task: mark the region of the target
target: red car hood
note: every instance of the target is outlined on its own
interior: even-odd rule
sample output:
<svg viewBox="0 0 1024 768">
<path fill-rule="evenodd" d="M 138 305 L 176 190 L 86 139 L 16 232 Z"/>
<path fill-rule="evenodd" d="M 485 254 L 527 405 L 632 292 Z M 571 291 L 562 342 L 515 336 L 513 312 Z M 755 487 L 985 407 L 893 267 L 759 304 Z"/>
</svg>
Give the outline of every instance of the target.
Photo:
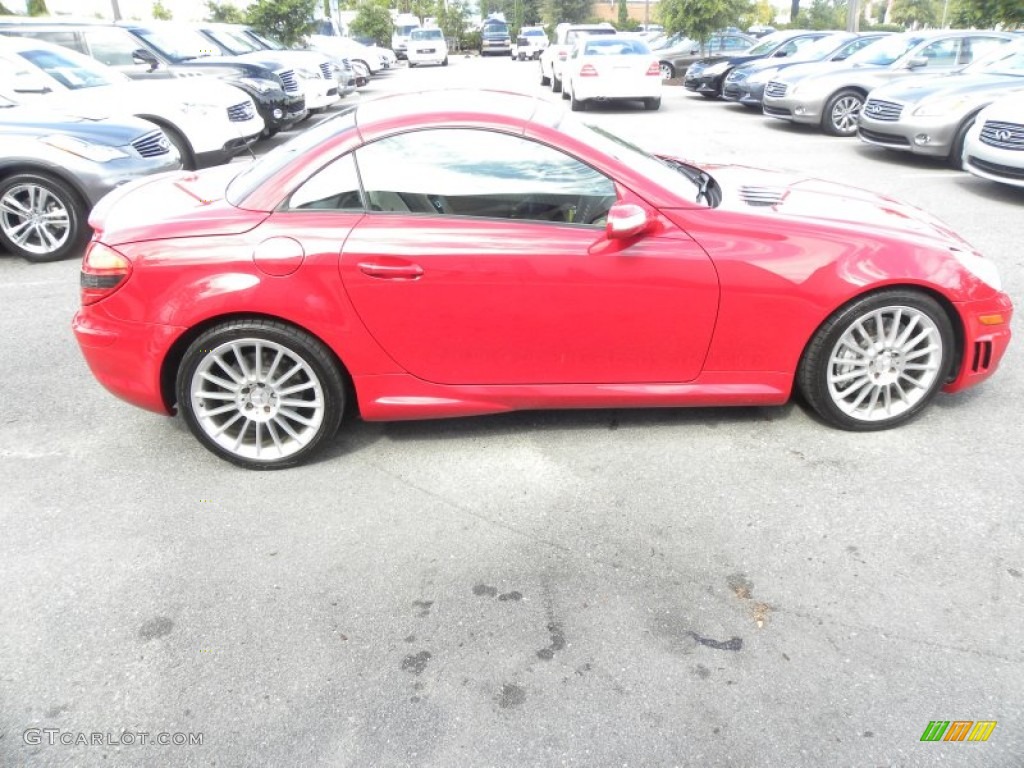
<svg viewBox="0 0 1024 768">
<path fill-rule="evenodd" d="M 89 223 L 103 242 L 109 245 L 166 238 L 234 234 L 250 230 L 267 217 L 268 213 L 238 209 L 224 199 L 227 183 L 242 170 L 238 165 L 226 165 L 197 172 L 179 171 L 147 177 L 124 185 L 112 191 L 99 201 L 90 214 Z"/>
<path fill-rule="evenodd" d="M 939 240 L 974 249 L 941 221 L 922 210 L 876 193 L 810 177 L 736 166 L 701 166 L 717 180 L 723 191 L 723 199 L 718 208 L 753 215 L 811 220 L 830 225 L 845 225 L 862 230 L 867 227 L 883 235 L 886 230 L 897 236 L 913 236 Z"/>
</svg>

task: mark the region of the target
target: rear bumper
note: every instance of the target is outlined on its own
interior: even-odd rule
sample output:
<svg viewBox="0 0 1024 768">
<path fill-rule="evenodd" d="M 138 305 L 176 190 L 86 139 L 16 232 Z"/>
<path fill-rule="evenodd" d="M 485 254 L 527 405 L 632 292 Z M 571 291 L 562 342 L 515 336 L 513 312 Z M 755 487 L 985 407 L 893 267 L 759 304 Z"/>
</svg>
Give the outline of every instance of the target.
<svg viewBox="0 0 1024 768">
<path fill-rule="evenodd" d="M 947 392 L 956 392 L 977 385 L 991 376 L 996 370 L 1008 346 L 1011 337 L 1010 322 L 1013 311 L 1011 300 L 1006 294 L 998 293 L 990 299 L 956 305 L 964 326 L 964 340 L 959 370 L 955 378 L 943 388 Z M 1001 314 L 1004 321 L 996 326 L 981 322 L 982 317 L 990 317 Z"/>
<path fill-rule="evenodd" d="M 660 77 L 649 77 L 642 81 L 637 81 L 618 84 L 614 83 L 605 83 L 596 88 L 590 87 L 580 79 L 573 79 L 570 88 L 573 95 L 580 101 L 601 100 L 638 99 L 660 98 L 662 94 L 662 85 Z M 654 82 L 646 82 L 647 79 Z M 588 78 L 592 80 L 597 78 Z"/>
<path fill-rule="evenodd" d="M 72 328 L 86 362 L 99 383 L 116 396 L 141 408 L 167 415 L 172 413 L 164 403 L 161 391 L 161 364 L 173 342 L 185 329 L 172 326 L 132 323 L 112 318 L 103 309 L 101 303 L 80 308 L 72 322 Z"/>
</svg>

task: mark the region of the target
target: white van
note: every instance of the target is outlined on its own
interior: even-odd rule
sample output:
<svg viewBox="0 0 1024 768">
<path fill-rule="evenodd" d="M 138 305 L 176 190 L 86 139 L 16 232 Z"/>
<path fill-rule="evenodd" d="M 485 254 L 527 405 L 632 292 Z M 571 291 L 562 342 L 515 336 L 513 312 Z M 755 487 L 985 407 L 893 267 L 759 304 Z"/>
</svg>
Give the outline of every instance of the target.
<svg viewBox="0 0 1024 768">
<path fill-rule="evenodd" d="M 412 31 L 407 49 L 408 65 L 412 67 L 422 64 L 440 64 L 444 66 L 448 66 L 448 47 L 441 29 L 437 28 L 420 28 Z"/>
<path fill-rule="evenodd" d="M 391 47 L 398 59 L 406 59 L 409 40 L 413 31 L 421 27 L 419 18 L 411 14 L 398 14 L 393 21 L 393 29 L 391 43 Z"/>
</svg>

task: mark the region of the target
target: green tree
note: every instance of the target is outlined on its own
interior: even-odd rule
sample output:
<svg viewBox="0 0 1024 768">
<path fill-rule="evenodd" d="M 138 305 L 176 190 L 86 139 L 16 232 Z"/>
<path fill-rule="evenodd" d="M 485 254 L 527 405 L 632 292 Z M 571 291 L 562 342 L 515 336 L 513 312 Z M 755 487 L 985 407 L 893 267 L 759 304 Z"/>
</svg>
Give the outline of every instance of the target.
<svg viewBox="0 0 1024 768">
<path fill-rule="evenodd" d="M 934 26 L 938 24 L 940 12 L 936 0 L 895 0 L 892 5 L 891 20 L 895 23 L 908 27 L 916 28 L 927 26 Z"/>
<path fill-rule="evenodd" d="M 619 29 L 625 29 L 629 22 L 628 8 L 626 0 L 618 0 L 617 17 L 617 25 Z"/>
<path fill-rule="evenodd" d="M 1015 27 L 1024 26 L 1024 5 L 1018 0 L 960 0 L 953 5 L 947 22 L 955 27 L 968 28 L 990 28 L 1001 23 L 1007 27 Z"/>
<path fill-rule="evenodd" d="M 744 14 L 749 13 L 751 4 L 749 0 L 662 0 L 659 4 L 660 19 L 665 28 L 666 34 L 684 33 L 689 37 L 700 42 L 703 47 L 712 33 L 736 23 Z"/>
<path fill-rule="evenodd" d="M 576 23 L 583 23 L 591 17 L 591 3 L 587 0 L 543 0 L 542 13 L 542 19 L 548 27 L 553 28 L 558 24 L 563 22 Z"/>
<path fill-rule="evenodd" d="M 350 32 L 353 36 L 370 37 L 379 45 L 389 47 L 393 28 L 387 0 L 364 0 L 358 8 L 357 13 L 350 25 Z"/>
<path fill-rule="evenodd" d="M 814 30 L 830 30 L 845 29 L 848 5 L 847 0 L 814 0 L 804 15 L 800 26 Z"/>
<path fill-rule="evenodd" d="M 45 16 L 50 15 L 45 0 L 28 0 L 26 9 L 29 16 Z"/>
<path fill-rule="evenodd" d="M 467 46 L 467 21 L 471 11 L 466 0 L 438 0 L 435 16 L 438 24 L 442 31 L 451 50 L 456 51 L 463 51 Z"/>
<path fill-rule="evenodd" d="M 208 15 L 207 21 L 218 23 L 242 24 L 246 23 L 246 16 L 238 7 L 232 4 L 229 0 L 224 2 L 217 2 L 217 0 L 207 0 L 206 4 Z"/>
<path fill-rule="evenodd" d="M 790 24 L 795 24 L 798 18 L 800 10 L 800 0 L 791 0 Z"/>
<path fill-rule="evenodd" d="M 151 13 L 155 20 L 170 21 L 173 17 L 172 12 L 164 6 L 161 0 L 154 0 Z"/>
<path fill-rule="evenodd" d="M 247 22 L 259 32 L 276 38 L 288 46 L 297 44 L 315 28 L 314 15 L 318 0 L 257 0 L 247 9 Z"/>
</svg>

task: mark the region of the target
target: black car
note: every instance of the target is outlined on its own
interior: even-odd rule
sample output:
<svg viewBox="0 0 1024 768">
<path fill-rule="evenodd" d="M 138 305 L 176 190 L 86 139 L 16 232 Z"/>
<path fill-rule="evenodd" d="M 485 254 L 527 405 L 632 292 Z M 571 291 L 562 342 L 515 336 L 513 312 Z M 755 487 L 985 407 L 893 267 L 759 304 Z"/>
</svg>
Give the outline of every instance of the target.
<svg viewBox="0 0 1024 768">
<path fill-rule="evenodd" d="M 791 56 L 805 46 L 822 37 L 831 33 L 826 31 L 787 30 L 773 33 L 765 37 L 755 47 L 736 55 L 722 55 L 707 57 L 691 64 L 686 72 L 683 85 L 688 90 L 698 93 L 706 98 L 716 99 L 722 95 L 725 78 L 736 66 L 767 57 L 783 58 Z"/>
<path fill-rule="evenodd" d="M 307 116 L 304 98 L 294 77 L 287 82 L 266 67 L 218 55 L 212 43 L 194 31 L 155 22 L 120 22 L 114 25 L 104 23 L 74 22 L 51 19 L 43 20 L 19 19 L 0 22 L 0 34 L 30 37 L 66 47 L 84 54 L 115 68 L 134 79 L 154 79 L 203 75 L 218 77 L 245 91 L 253 100 L 269 134 L 289 128 Z"/>
</svg>

